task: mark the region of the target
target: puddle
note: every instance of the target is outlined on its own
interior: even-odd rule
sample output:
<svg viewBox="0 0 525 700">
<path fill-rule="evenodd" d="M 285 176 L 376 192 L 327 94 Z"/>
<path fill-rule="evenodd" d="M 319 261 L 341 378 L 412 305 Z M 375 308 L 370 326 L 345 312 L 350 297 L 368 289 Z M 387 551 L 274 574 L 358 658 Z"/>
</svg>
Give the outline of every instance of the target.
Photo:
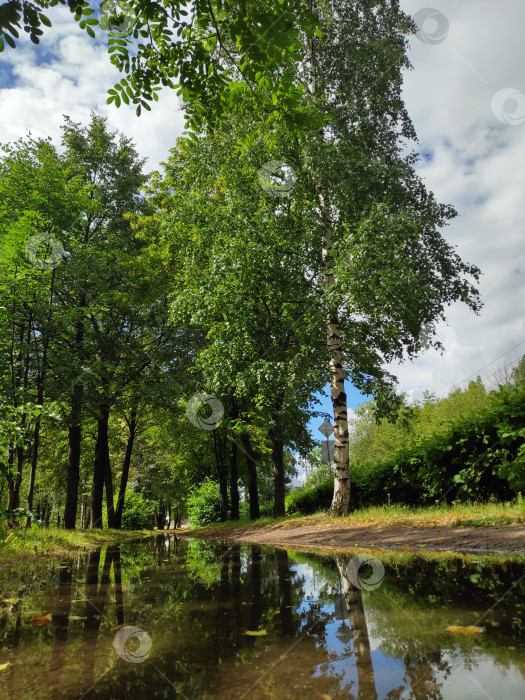
<svg viewBox="0 0 525 700">
<path fill-rule="evenodd" d="M 439 698 L 514 700 L 525 698 L 525 568 L 521 559 L 495 564 L 485 557 L 469 563 L 460 555 L 439 561 L 416 556 L 409 563 L 390 554 L 385 562 L 368 554 L 328 557 L 314 556 L 249 545 L 225 545 L 194 539 L 183 542 L 172 536 L 159 536 L 145 543 L 107 547 L 63 561 L 43 560 L 0 570 L 0 697 L 29 700 L 44 698 L 316 698 L 390 699 Z"/>
</svg>

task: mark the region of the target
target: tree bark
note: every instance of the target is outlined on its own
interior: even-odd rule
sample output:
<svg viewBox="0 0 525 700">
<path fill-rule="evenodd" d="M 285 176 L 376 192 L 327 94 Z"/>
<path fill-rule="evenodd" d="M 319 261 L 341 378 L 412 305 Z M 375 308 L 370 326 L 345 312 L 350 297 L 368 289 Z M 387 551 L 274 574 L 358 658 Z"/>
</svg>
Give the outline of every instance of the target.
<svg viewBox="0 0 525 700">
<path fill-rule="evenodd" d="M 17 493 L 15 485 L 15 478 L 13 475 L 14 468 L 15 446 L 13 442 L 10 442 L 8 450 L 8 473 L 7 477 L 8 485 L 8 504 L 7 509 L 10 511 L 19 506 L 16 503 L 16 497 Z M 13 522 L 9 520 L 10 526 L 12 526 Z"/>
<path fill-rule="evenodd" d="M 137 419 L 137 408 L 133 407 L 128 425 L 129 431 L 122 471 L 118 499 L 115 514 L 115 522 L 114 527 L 121 530 L 122 522 L 122 516 L 124 507 L 125 497 L 129 474 L 134 443 L 136 434 Z"/>
<path fill-rule="evenodd" d="M 231 520 L 238 520 L 240 516 L 239 509 L 239 500 L 240 502 L 238 484 L 238 446 L 235 440 L 232 443 L 230 461 L 230 486 L 231 516 Z"/>
<path fill-rule="evenodd" d="M 94 468 L 90 507 L 91 517 L 90 528 L 102 528 L 102 518 L 103 494 L 106 472 L 109 462 L 108 430 L 109 416 L 109 407 L 105 406 L 101 409 L 97 424 L 97 439 L 95 447 L 95 451 Z"/>
<path fill-rule="evenodd" d="M 331 515 L 344 515 L 350 512 L 350 482 L 347 399 L 344 384 L 344 375 L 342 363 L 342 352 L 340 326 L 337 312 L 333 309 L 329 314 L 327 326 L 327 344 L 330 355 L 329 366 L 331 396 L 334 415 L 334 492 L 330 511 Z M 325 285 L 328 291 L 334 288 L 335 282 L 331 267 L 330 254 L 332 247 L 332 233 L 327 204 L 324 198 L 320 195 L 321 207 L 325 221 L 322 256 Z"/>
<path fill-rule="evenodd" d="M 105 478 L 106 499 L 107 515 L 107 522 L 108 528 L 114 528 L 115 526 L 114 499 L 113 484 L 111 467 L 109 457 L 109 446 L 108 449 L 108 456 L 106 464 L 104 479 Z"/>
<path fill-rule="evenodd" d="M 79 382 L 75 382 L 72 392 L 70 417 L 68 429 L 68 458 L 66 503 L 65 507 L 64 524 L 65 529 L 75 529 L 78 500 L 78 491 L 80 470 L 82 405 L 83 399 L 83 385 Z M 82 317 L 76 323 L 75 342 L 74 344 L 77 362 L 81 359 L 84 340 L 84 321 Z M 85 294 L 80 297 L 80 307 L 85 306 L 86 301 Z"/>
<path fill-rule="evenodd" d="M 250 520 L 257 520 L 260 516 L 259 500 L 258 493 L 257 480 L 256 461 L 250 438 L 246 435 L 243 435 L 242 439 L 244 451 L 245 452 L 248 475 L 248 488 L 250 512 Z"/>
<path fill-rule="evenodd" d="M 79 383 L 75 383 L 71 397 L 71 407 L 68 431 L 68 455 L 66 499 L 64 517 L 64 527 L 71 530 L 75 529 L 78 501 L 78 492 L 80 473 L 81 442 L 82 434 L 81 420 L 83 396 L 83 385 Z"/>
<path fill-rule="evenodd" d="M 285 485 L 284 462 L 284 446 L 283 442 L 277 435 L 277 429 L 274 427 L 270 429 L 270 436 L 272 447 L 272 458 L 274 478 L 274 517 L 285 516 Z"/>
<path fill-rule="evenodd" d="M 41 416 L 39 414 L 35 421 L 32 450 L 31 465 L 30 477 L 27 496 L 27 509 L 32 512 L 34 496 L 34 487 L 36 475 L 36 471 L 38 460 L 40 429 Z M 26 520 L 26 527 L 30 527 L 32 518 L 29 515 Z"/>
<path fill-rule="evenodd" d="M 47 363 L 48 351 L 50 340 L 50 326 L 52 314 L 55 277 L 55 269 L 53 269 L 49 296 L 49 301 L 47 317 L 47 329 L 42 335 L 42 359 L 40 367 L 37 373 L 37 404 L 43 407 L 44 401 L 44 390 L 47 373 Z M 38 462 L 41 416 L 39 414 L 36 418 L 33 438 L 32 455 L 30 477 L 27 496 L 27 506 L 29 511 L 33 510 L 34 487 Z M 26 527 L 31 527 L 31 515 L 26 520 Z M 60 515 L 57 520 L 60 521 Z"/>
<path fill-rule="evenodd" d="M 220 490 L 220 503 L 221 521 L 223 522 L 227 520 L 228 512 L 228 496 L 227 469 L 224 460 L 224 452 L 221 437 L 216 430 L 213 433 L 213 445 Z"/>
</svg>

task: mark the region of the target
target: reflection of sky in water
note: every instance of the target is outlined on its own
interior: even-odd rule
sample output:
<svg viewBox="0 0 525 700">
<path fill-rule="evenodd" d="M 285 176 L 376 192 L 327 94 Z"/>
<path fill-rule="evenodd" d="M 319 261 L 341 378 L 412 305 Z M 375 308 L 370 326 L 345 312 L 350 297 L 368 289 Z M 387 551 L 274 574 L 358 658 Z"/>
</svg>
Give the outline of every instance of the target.
<svg viewBox="0 0 525 700">
<path fill-rule="evenodd" d="M 341 633 L 342 623 L 339 619 L 326 625 L 326 645 L 329 651 L 342 658 L 316 667 L 315 676 L 330 675 L 339 679 L 341 691 L 357 689 L 359 685 L 352 641 L 345 645 L 336 635 Z M 372 661 L 375 673 L 375 681 L 378 697 L 384 697 L 392 689 L 397 688 L 403 690 L 406 685 L 404 679 L 404 665 L 401 661 L 385 655 L 379 650 L 372 650 Z M 345 626 L 347 631 L 349 626 L 346 621 Z"/>
<path fill-rule="evenodd" d="M 348 620 L 344 598 L 340 598 L 339 587 L 332 588 L 321 575 L 315 573 L 313 567 L 307 564 L 295 564 L 289 568 L 295 573 L 292 577 L 302 579 L 304 596 L 295 610 L 298 614 L 307 612 L 314 603 L 322 602 L 319 613 L 334 616 L 333 621 L 326 624 L 323 645 L 328 652 L 331 661 L 315 666 L 314 677 L 328 676 L 337 680 L 341 692 L 357 695 L 359 684 L 351 628 Z M 511 662 L 508 668 L 496 665 L 487 655 L 477 652 L 465 658 L 451 654 L 443 654 L 443 663 L 448 667 L 448 671 L 438 670 L 437 664 L 429 663 L 443 700 L 479 700 L 484 697 L 493 700 L 522 700 L 525 696 L 523 686 L 523 676 Z M 414 667 L 412 683 L 407 677 L 404 661 L 385 654 L 380 649 L 382 638 L 374 636 L 368 629 L 377 698 L 387 698 L 389 693 L 403 700 L 409 700 L 417 690 L 418 681 L 421 677 L 421 671 Z M 364 595 L 365 614 L 373 611 L 373 595 Z M 424 680 L 419 680 L 419 692 L 424 691 Z M 503 682 L 505 689 L 504 697 L 500 692 Z M 330 601 L 326 599 L 327 591 Z M 320 599 L 321 592 L 325 593 Z"/>
<path fill-rule="evenodd" d="M 506 668 L 496 665 L 491 659 L 484 655 L 468 660 L 470 668 L 466 668 L 463 660 L 457 665 L 459 659 L 445 654 L 445 660 L 454 666 L 451 675 L 442 682 L 441 690 L 443 698 L 454 700 L 479 700 L 483 698 L 490 698 L 494 700 L 523 700 L 525 693 L 523 685 L 523 675 L 511 664 Z M 435 676 L 440 680 L 444 677 L 438 672 Z M 502 694 L 502 680 L 504 684 L 504 694 Z"/>
</svg>

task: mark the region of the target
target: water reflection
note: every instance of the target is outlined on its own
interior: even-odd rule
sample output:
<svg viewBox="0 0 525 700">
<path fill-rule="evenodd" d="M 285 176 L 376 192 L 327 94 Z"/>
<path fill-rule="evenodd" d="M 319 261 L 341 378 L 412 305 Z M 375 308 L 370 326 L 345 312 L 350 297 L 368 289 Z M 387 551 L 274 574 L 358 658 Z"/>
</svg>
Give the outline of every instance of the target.
<svg viewBox="0 0 525 700">
<path fill-rule="evenodd" d="M 12 698 L 228 698 L 352 698 L 359 700 L 382 698 L 479 698 L 485 692 L 511 700 L 525 696 L 525 633 L 522 628 L 525 586 L 522 561 L 516 560 L 493 566 L 487 558 L 468 564 L 460 557 L 433 561 L 421 558 L 387 565 L 385 578 L 375 590 L 365 590 L 353 576 L 350 557 L 317 558 L 256 546 L 224 545 L 160 535 L 144 544 L 102 548 L 70 561 L 26 563 L 20 570 L 0 570 L 0 651 L 1 697 Z M 137 637 L 130 636 L 129 655 L 115 653 L 115 634 L 134 628 L 151 638 L 151 654 L 136 659 Z M 452 635 L 446 627 L 471 625 L 482 619 L 485 632 L 474 635 Z M 52 613 L 51 619 L 38 625 L 31 620 Z"/>
<path fill-rule="evenodd" d="M 358 675 L 358 700 L 373 700 L 377 698 L 369 638 L 361 589 L 353 584 L 349 575 L 350 556 L 335 556 L 335 561 L 340 575 L 353 644 L 353 649 Z"/>
</svg>

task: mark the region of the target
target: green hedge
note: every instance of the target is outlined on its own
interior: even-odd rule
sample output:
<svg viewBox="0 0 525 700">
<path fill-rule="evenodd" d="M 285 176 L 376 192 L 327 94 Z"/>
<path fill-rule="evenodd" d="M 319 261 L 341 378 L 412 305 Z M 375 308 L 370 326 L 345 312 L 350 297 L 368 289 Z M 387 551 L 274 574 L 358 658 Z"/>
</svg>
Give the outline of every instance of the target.
<svg viewBox="0 0 525 700">
<path fill-rule="evenodd" d="M 295 490 L 286 497 L 285 504 L 287 514 L 299 513 L 302 514 L 310 514 L 322 510 L 328 510 L 332 501 L 334 486 L 333 478 L 329 478 L 315 486 L 306 486 L 300 489 Z"/>
<path fill-rule="evenodd" d="M 490 408 L 467 416 L 452 426 L 448 431 L 425 440 L 418 447 L 400 451 L 390 459 L 376 464 L 355 464 L 351 466 L 352 504 L 356 507 L 386 503 L 389 495 L 392 502 L 415 504 L 431 503 L 444 497 L 445 501 L 496 498 L 506 500 L 525 487 L 525 386 L 523 382 L 518 385 L 501 389 L 498 401 Z"/>
</svg>

